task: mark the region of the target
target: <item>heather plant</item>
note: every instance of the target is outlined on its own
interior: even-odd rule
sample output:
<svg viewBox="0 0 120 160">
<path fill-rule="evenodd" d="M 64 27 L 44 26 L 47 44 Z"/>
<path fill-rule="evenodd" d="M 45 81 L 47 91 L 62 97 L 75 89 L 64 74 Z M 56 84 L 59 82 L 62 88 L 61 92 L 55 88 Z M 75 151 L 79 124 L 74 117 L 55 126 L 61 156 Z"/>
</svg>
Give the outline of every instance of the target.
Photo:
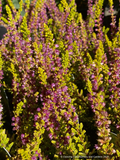
<svg viewBox="0 0 120 160">
<path fill-rule="evenodd" d="M 23 8 L 23 1 L 20 0 L 19 9 L 17 12 L 11 0 L 8 0 L 10 6 L 6 5 L 6 11 L 8 15 L 8 19 L 3 18 L 0 13 L 0 21 L 6 21 L 8 25 L 7 32 L 4 38 L 0 42 L 0 49 L 1 61 L 0 65 L 1 77 L 0 81 L 3 88 L 10 91 L 13 96 L 13 109 L 11 115 L 13 130 L 15 135 L 14 139 L 9 134 L 10 140 L 7 150 L 10 154 L 12 159 L 21 159 L 25 160 L 34 159 L 65 159 L 64 155 L 68 159 L 79 159 L 79 157 L 87 157 L 95 154 L 101 156 L 105 159 L 116 159 L 120 157 L 119 131 L 120 123 L 119 119 L 120 97 L 120 51 L 119 47 L 120 25 L 117 29 L 115 22 L 115 16 L 113 16 L 113 1 L 109 0 L 111 16 L 111 39 L 108 38 L 107 31 L 102 22 L 103 16 L 102 10 L 103 0 L 88 1 L 88 7 L 87 20 L 84 21 L 81 13 L 76 13 L 76 5 L 74 0 L 61 0 L 57 7 L 54 0 L 41 0 L 25 1 L 25 13 L 23 17 L 20 14 Z M 4 122 L 2 119 L 2 110 L 4 106 L 1 102 L 1 126 Z M 1 128 L 5 135 L 5 130 Z M 0 146 L 3 143 L 0 140 Z"/>
</svg>

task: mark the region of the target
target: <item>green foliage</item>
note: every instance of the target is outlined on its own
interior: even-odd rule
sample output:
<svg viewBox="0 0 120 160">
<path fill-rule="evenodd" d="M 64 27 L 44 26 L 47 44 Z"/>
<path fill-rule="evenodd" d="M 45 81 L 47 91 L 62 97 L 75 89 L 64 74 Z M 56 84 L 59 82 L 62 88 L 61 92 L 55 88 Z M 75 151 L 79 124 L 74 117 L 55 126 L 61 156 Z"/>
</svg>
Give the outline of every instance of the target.
<svg viewBox="0 0 120 160">
<path fill-rule="evenodd" d="M 9 138 L 7 138 L 7 135 L 5 133 L 5 129 L 0 129 L 0 149 L 3 149 L 5 149 L 3 150 L 7 153 L 5 154 L 9 156 L 7 157 L 11 157 L 10 153 L 9 155 L 10 150 L 13 145 L 13 141 L 12 143 L 9 143 Z M 1 150 L 0 153 L 1 155 L 2 153 L 1 154 L 2 150 Z"/>
</svg>

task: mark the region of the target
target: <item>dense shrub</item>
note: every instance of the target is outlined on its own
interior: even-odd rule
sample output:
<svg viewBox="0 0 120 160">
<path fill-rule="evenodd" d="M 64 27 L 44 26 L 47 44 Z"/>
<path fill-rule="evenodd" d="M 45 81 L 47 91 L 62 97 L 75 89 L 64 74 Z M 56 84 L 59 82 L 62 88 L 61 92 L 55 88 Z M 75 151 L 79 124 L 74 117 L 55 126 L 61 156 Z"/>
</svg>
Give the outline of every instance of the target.
<svg viewBox="0 0 120 160">
<path fill-rule="evenodd" d="M 11 0 L 8 0 L 10 6 L 6 5 L 6 11 L 8 15 L 8 19 L 2 18 L 2 14 L 0 14 L 0 21 L 4 20 L 8 25 L 7 32 L 4 38 L 0 43 L 0 75 L 1 98 L 3 98 L 2 89 L 10 92 L 13 96 L 12 103 L 13 107 L 10 111 L 10 115 L 12 120 L 13 131 L 12 136 L 4 126 L 4 122 L 2 118 L 6 114 L 3 110 L 5 107 L 1 100 L 0 109 L 0 119 L 1 127 L 0 132 L 1 136 L 0 147 L 6 150 L 6 157 L 13 159 L 31 160 L 44 159 L 78 159 L 83 156 L 102 156 L 103 159 L 116 159 L 120 157 L 120 145 L 119 141 L 120 137 L 120 122 L 119 118 L 120 112 L 120 48 L 119 44 L 120 40 L 120 24 L 118 29 L 115 24 L 115 16 L 113 16 L 113 5 L 112 0 L 109 1 L 111 16 L 111 35 L 109 40 L 107 33 L 109 30 L 104 27 L 102 22 L 103 16 L 102 10 L 103 0 L 95 0 L 94 5 L 91 0 L 88 1 L 88 14 L 86 22 L 83 20 L 81 14 L 76 12 L 75 0 L 70 0 L 67 4 L 66 0 L 61 0 L 61 3 L 57 7 L 54 0 L 33 0 L 30 5 L 30 0 L 26 0 L 25 14 L 22 18 L 21 14 L 23 1 L 20 1 L 20 7 L 17 12 Z M 0 12 L 2 11 L 0 6 Z"/>
</svg>

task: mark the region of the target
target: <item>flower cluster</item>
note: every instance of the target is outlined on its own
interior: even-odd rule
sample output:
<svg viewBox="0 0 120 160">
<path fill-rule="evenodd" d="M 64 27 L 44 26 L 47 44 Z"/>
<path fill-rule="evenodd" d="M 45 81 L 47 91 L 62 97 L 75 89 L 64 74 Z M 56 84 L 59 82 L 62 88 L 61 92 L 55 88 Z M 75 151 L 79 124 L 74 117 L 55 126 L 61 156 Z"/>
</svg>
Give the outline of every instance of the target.
<svg viewBox="0 0 120 160">
<path fill-rule="evenodd" d="M 13 94 L 12 126 L 16 134 L 15 144 L 12 150 L 13 154 L 13 159 L 51 159 L 58 158 L 65 155 L 75 156 L 82 155 L 87 156 L 94 153 L 94 149 L 91 151 L 89 140 L 92 144 L 92 139 L 86 138 L 91 136 L 86 126 L 93 125 L 91 129 L 95 131 L 94 135 L 97 136 L 95 147 L 98 155 L 103 155 L 114 156 L 110 158 L 120 157 L 120 152 L 119 147 L 116 146 L 116 142 L 119 138 L 118 136 L 114 142 L 112 141 L 111 130 L 116 124 L 116 129 L 119 133 L 120 120 L 119 101 L 120 91 L 119 87 L 120 83 L 120 58 L 119 42 L 120 40 L 120 30 L 118 29 L 111 33 L 113 40 L 109 40 L 105 26 L 103 29 L 102 22 L 103 14 L 102 12 L 103 0 L 95 0 L 94 5 L 92 0 L 88 0 L 88 18 L 85 22 L 82 18 L 82 14 L 76 12 L 76 7 L 75 0 L 68 1 L 62 0 L 58 7 L 56 5 L 55 0 L 33 0 L 31 4 L 29 0 L 25 3 L 25 15 L 21 18 L 20 13 L 22 9 L 23 1 L 21 0 L 19 10 L 17 13 L 11 1 L 9 0 L 9 5 L 6 6 L 8 17 L 9 26 L 5 37 L 0 44 L 0 73 L 1 71 L 0 84 L 4 83 L 7 89 Z M 111 0 L 110 3 L 112 19 L 112 23 L 114 23 L 112 7 L 113 5 Z M 9 75 L 9 80 L 4 79 L 3 83 L 2 80 L 4 75 Z M 1 105 L 0 111 L 2 111 L 2 103 Z M 117 118 L 115 119 L 113 115 Z"/>
</svg>

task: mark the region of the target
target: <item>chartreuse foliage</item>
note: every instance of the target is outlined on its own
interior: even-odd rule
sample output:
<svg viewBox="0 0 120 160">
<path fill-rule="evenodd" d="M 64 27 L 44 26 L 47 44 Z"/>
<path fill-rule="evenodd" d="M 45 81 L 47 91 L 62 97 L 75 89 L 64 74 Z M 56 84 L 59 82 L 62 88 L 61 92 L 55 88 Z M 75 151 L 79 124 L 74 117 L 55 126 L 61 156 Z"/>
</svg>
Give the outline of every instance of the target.
<svg viewBox="0 0 120 160">
<path fill-rule="evenodd" d="M 1 98 L 0 99 L 0 154 L 2 159 L 2 154 L 1 150 L 3 150 L 4 149 L 6 153 L 5 154 L 7 159 L 7 157 L 11 157 L 10 153 L 9 155 L 10 150 L 13 145 L 13 141 L 11 144 L 9 141 L 9 139 L 6 133 L 5 134 L 5 129 L 3 129 L 2 116 L 3 111 L 2 113 L 2 111 L 4 106 L 3 106 L 1 102 Z M 0 53 L 0 71 L 2 71 L 3 62 L 2 57 L 1 51 Z M 1 78 L 0 80 L 0 86 L 2 82 L 1 83 Z M 1 73 L 1 77 L 2 77 L 2 72 L 0 72 Z M 1 94 L 0 98 L 1 96 L 2 96 Z"/>
<path fill-rule="evenodd" d="M 66 1 L 62 0 L 57 8 L 54 0 L 40 0 L 26 1 L 20 0 L 18 12 L 14 4 L 9 0 L 6 6 L 6 11 L 8 15 L 8 31 L 5 37 L 0 43 L 0 51 L 1 55 L 0 62 L 0 84 L 13 95 L 12 103 L 13 107 L 11 116 L 13 129 L 17 137 L 13 140 L 11 137 L 8 139 L 4 129 L 2 128 L 4 121 L 0 118 L 1 126 L 0 133 L 2 138 L 0 142 L 0 147 L 4 147 L 10 153 L 13 160 L 18 159 L 26 160 L 41 159 L 58 159 L 67 157 L 67 159 L 73 158 L 74 159 L 85 158 L 96 155 L 101 156 L 106 156 L 106 159 L 116 159 L 120 157 L 119 137 L 120 119 L 120 101 L 119 97 L 120 93 L 119 86 L 120 88 L 120 51 L 119 47 L 120 39 L 120 24 L 118 28 L 115 25 L 115 20 L 113 14 L 113 2 L 109 0 L 112 20 L 111 29 L 111 38 L 107 34 L 107 29 L 102 26 L 102 12 L 103 0 L 95 0 L 94 4 L 89 0 L 88 16 L 86 23 L 82 18 L 82 14 L 76 12 L 75 0 Z M 0 102 L 0 117 L 2 117 L 4 104 Z M 23 9 L 24 4 L 25 13 L 22 18 L 20 15 Z M 0 22 L 6 19 L 0 16 Z M 9 139 L 14 142 L 9 144 Z"/>
</svg>

